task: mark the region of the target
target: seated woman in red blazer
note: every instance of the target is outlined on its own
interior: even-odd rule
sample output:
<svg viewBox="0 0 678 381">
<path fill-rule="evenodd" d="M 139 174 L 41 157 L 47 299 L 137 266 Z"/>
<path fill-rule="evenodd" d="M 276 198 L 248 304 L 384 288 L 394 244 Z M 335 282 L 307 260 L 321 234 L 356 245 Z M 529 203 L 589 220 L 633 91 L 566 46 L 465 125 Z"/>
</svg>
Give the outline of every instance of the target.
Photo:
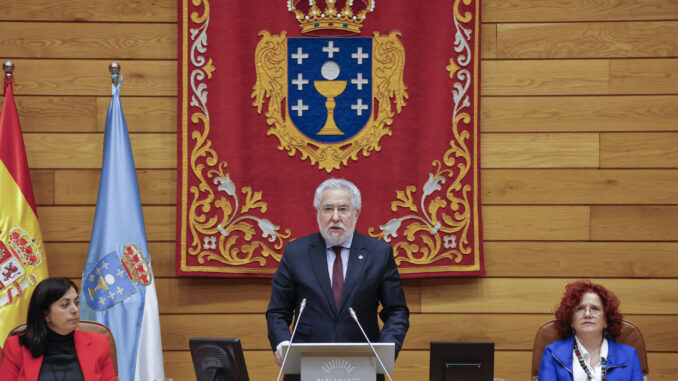
<svg viewBox="0 0 678 381">
<path fill-rule="evenodd" d="M 27 317 L 27 327 L 23 333 L 8 338 L 5 343 L 0 368 L 0 380 L 35 381 L 59 381 L 63 380 L 76 381 L 117 381 L 110 353 L 110 345 L 105 335 L 76 330 L 80 320 L 78 287 L 68 278 L 48 278 L 37 284 L 30 301 Z"/>
</svg>

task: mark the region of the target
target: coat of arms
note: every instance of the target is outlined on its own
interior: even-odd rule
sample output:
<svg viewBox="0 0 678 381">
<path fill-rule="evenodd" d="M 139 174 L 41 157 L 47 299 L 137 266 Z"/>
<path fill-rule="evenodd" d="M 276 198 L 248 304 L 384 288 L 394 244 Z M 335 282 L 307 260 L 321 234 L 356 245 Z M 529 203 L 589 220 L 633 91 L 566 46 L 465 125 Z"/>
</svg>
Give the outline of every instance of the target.
<svg viewBox="0 0 678 381">
<path fill-rule="evenodd" d="M 138 292 L 136 283 L 147 287 L 152 281 L 152 272 L 142 252 L 135 243 L 128 243 L 122 250 L 122 257 L 115 251 L 110 252 L 99 260 L 94 268 L 84 277 L 82 286 L 86 303 L 94 310 L 104 310 L 109 308 Z"/>
<path fill-rule="evenodd" d="M 14 227 L 9 232 L 9 241 L 7 244 L 0 240 L 0 307 L 12 304 L 15 298 L 22 295 L 24 290 L 36 283 L 38 279 L 33 272 L 42 262 L 42 255 L 34 238 L 20 227 Z"/>
<path fill-rule="evenodd" d="M 323 10 L 314 0 L 301 4 L 288 0 L 288 10 L 295 14 L 303 34 L 317 37 L 286 38 L 286 31 L 276 36 L 262 30 L 255 54 L 255 61 L 257 78 L 252 97 L 260 114 L 267 99 L 266 121 L 271 126 L 266 134 L 276 136 L 280 142 L 278 150 L 287 150 L 290 157 L 299 152 L 302 160 L 308 159 L 311 163 L 328 172 L 347 165 L 349 159 L 357 160 L 360 152 L 365 156 L 381 149 L 379 143 L 382 137 L 393 133 L 389 127 L 396 113 L 400 113 L 408 96 L 403 79 L 405 53 L 397 31 L 382 36 L 378 31 L 371 37 L 343 37 L 359 34 L 367 14 L 374 11 L 374 0 L 347 1 L 342 8 L 337 8 L 335 0 L 327 0 Z"/>
</svg>

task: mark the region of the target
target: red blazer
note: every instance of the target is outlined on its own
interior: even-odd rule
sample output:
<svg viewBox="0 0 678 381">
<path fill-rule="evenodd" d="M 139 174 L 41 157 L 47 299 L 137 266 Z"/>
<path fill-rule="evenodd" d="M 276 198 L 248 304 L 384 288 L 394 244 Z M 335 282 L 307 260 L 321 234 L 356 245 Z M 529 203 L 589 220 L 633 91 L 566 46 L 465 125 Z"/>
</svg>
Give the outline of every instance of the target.
<svg viewBox="0 0 678 381">
<path fill-rule="evenodd" d="M 117 380 L 110 352 L 110 345 L 105 335 L 77 330 L 74 333 L 74 341 L 78 359 L 85 381 L 113 381 Z M 35 359 L 26 347 L 20 345 L 18 341 L 19 335 L 7 337 L 3 353 L 2 363 L 0 363 L 0 380 L 37 381 L 43 361 L 43 355 Z"/>
</svg>

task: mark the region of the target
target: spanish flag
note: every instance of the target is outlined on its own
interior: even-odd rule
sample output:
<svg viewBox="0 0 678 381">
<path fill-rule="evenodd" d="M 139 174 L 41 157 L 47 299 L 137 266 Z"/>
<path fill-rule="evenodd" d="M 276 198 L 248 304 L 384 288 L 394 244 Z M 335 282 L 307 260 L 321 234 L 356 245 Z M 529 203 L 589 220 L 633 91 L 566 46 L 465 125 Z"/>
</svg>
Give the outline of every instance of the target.
<svg viewBox="0 0 678 381">
<path fill-rule="evenodd" d="M 48 271 L 27 159 L 13 92 L 13 82 L 12 73 L 6 69 L 4 88 L 4 102 L 0 119 L 0 344 L 4 345 L 4 341 L 12 329 L 26 321 L 26 315 L 32 291 L 37 283 L 48 277 Z"/>
</svg>

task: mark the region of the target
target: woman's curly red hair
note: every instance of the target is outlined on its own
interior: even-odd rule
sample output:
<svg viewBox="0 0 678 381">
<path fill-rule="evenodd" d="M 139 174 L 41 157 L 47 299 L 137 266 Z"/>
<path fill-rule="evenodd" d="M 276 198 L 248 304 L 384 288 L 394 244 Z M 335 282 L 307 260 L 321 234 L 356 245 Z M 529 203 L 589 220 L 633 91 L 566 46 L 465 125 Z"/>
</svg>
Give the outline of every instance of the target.
<svg viewBox="0 0 678 381">
<path fill-rule="evenodd" d="M 623 315 L 618 311 L 620 303 L 615 294 L 599 284 L 594 284 L 587 280 L 580 280 L 567 285 L 562 299 L 555 313 L 555 326 L 562 340 L 569 337 L 574 333 L 571 326 L 574 309 L 580 304 L 584 294 L 591 292 L 596 294 L 601 298 L 607 325 L 604 335 L 608 338 L 613 340 L 617 338 L 621 332 Z"/>
</svg>

